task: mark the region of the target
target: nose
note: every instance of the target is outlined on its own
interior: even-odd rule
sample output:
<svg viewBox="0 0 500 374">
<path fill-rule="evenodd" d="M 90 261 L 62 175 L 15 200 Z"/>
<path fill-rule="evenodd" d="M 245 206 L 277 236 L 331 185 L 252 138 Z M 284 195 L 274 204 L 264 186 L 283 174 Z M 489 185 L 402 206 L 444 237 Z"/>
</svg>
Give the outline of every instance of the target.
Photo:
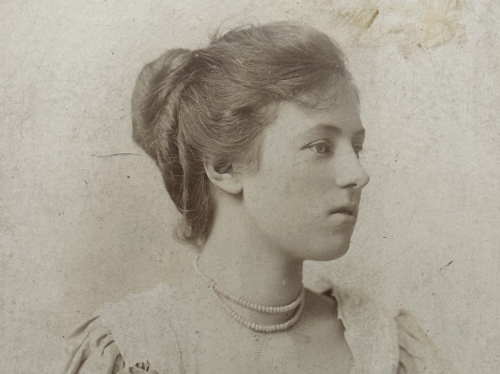
<svg viewBox="0 0 500 374">
<path fill-rule="evenodd" d="M 335 172 L 336 184 L 341 188 L 346 188 L 361 189 L 367 185 L 370 179 L 370 178 L 366 171 L 361 164 L 358 156 L 355 151 L 351 149 L 350 151 L 346 151 L 339 155 L 337 160 L 337 164 L 335 168 Z"/>
</svg>

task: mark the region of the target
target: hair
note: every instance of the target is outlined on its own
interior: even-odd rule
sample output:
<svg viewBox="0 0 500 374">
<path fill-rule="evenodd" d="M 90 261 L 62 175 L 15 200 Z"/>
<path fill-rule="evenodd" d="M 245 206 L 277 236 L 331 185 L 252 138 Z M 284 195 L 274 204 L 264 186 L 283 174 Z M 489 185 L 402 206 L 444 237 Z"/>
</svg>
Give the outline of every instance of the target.
<svg viewBox="0 0 500 374">
<path fill-rule="evenodd" d="M 274 104 L 287 101 L 309 106 L 317 106 L 325 102 L 325 95 L 343 81 L 356 91 L 350 75 L 346 68 L 342 51 L 327 35 L 310 27 L 286 22 L 279 22 L 260 26 L 253 26 L 235 29 L 222 36 L 215 36 L 207 48 L 191 51 L 184 49 L 172 49 L 144 67 L 138 78 L 133 94 L 132 103 L 133 138 L 156 162 L 161 171 L 166 188 L 183 219 L 176 236 L 181 240 L 200 246 L 206 241 L 212 227 L 216 206 L 210 191 L 210 182 L 205 172 L 204 161 L 208 160 L 221 167 L 235 160 L 243 160 L 251 168 L 257 168 L 260 151 L 259 136 L 264 128 L 272 122 L 277 110 L 272 110 Z"/>
</svg>

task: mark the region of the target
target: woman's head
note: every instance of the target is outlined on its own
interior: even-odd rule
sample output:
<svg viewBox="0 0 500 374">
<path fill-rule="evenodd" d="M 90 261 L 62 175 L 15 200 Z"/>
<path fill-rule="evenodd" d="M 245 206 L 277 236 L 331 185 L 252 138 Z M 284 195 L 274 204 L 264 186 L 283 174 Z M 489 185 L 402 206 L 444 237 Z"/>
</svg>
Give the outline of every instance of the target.
<svg viewBox="0 0 500 374">
<path fill-rule="evenodd" d="M 202 244 L 209 236 L 216 207 L 210 188 L 210 181 L 205 171 L 206 160 L 222 170 L 236 161 L 247 166 L 248 173 L 259 167 L 261 136 L 264 129 L 276 119 L 280 103 L 294 103 L 305 108 L 329 108 L 348 88 L 355 96 L 355 90 L 345 66 L 343 53 L 326 35 L 310 27 L 285 23 L 274 23 L 267 25 L 237 29 L 217 38 L 206 48 L 194 51 L 181 49 L 171 50 L 144 68 L 138 79 L 132 102 L 133 108 L 134 139 L 157 163 L 162 173 L 165 185 L 173 201 L 185 219 L 181 230 L 181 238 L 196 244 Z"/>
</svg>

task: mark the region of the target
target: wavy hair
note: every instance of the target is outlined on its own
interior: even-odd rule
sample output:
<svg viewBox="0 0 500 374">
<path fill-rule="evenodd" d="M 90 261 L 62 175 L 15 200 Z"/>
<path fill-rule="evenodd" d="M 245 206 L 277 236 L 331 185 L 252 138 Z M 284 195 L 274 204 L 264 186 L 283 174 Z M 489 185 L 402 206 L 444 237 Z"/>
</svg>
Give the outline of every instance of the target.
<svg viewBox="0 0 500 374">
<path fill-rule="evenodd" d="M 347 83 L 355 90 L 351 77 L 346 68 L 342 51 L 327 35 L 307 26 L 285 22 L 280 22 L 259 26 L 252 26 L 235 29 L 222 36 L 215 36 L 208 47 L 192 51 L 185 49 L 168 50 L 160 57 L 144 67 L 137 81 L 132 100 L 133 138 L 156 162 L 161 171 L 166 189 L 184 219 L 176 235 L 180 239 L 201 247 L 210 234 L 216 207 L 210 192 L 210 182 L 204 168 L 204 160 L 210 160 L 217 166 L 229 165 L 235 160 L 242 160 L 251 168 L 257 168 L 260 151 L 259 136 L 265 126 L 271 124 L 276 113 L 272 105 L 287 101 L 309 106 L 317 106 L 325 102 L 325 94 L 339 91 L 334 88 L 341 82 Z"/>
</svg>

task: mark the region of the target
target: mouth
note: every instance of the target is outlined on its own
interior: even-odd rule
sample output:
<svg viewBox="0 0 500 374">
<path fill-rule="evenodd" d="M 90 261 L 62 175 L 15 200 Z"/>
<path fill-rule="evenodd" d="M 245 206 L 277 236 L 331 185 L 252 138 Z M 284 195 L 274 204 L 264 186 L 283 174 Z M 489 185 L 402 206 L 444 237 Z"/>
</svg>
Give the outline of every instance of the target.
<svg viewBox="0 0 500 374">
<path fill-rule="evenodd" d="M 342 214 L 352 216 L 354 216 L 354 212 L 353 212 L 349 210 L 338 210 L 332 213 L 335 214 Z"/>
<path fill-rule="evenodd" d="M 341 214 L 354 217 L 355 219 L 357 215 L 357 207 L 353 204 L 349 204 L 331 210 L 329 213 L 332 214 Z"/>
</svg>

